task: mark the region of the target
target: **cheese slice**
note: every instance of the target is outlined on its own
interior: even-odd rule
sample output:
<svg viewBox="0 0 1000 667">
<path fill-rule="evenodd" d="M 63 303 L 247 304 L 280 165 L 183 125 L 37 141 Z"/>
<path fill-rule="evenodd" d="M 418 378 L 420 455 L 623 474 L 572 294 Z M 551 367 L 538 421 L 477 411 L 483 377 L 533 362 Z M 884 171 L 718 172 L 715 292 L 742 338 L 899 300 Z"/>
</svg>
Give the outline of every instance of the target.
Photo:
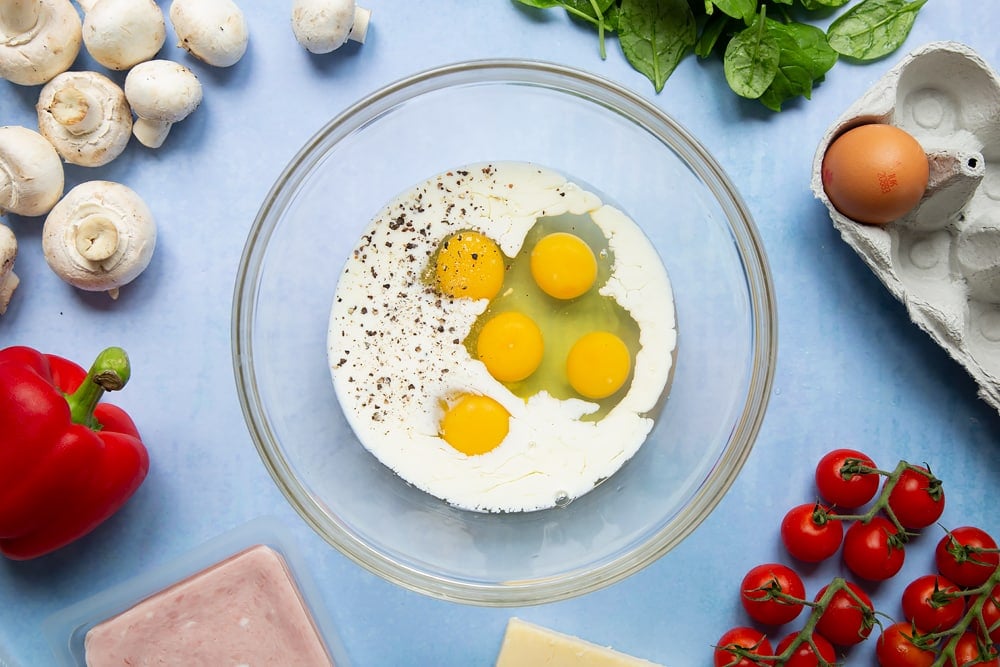
<svg viewBox="0 0 1000 667">
<path fill-rule="evenodd" d="M 601 646 L 512 617 L 508 623 L 503 641 L 495 667 L 659 667 L 654 663 L 630 656 L 606 647 Z"/>
</svg>

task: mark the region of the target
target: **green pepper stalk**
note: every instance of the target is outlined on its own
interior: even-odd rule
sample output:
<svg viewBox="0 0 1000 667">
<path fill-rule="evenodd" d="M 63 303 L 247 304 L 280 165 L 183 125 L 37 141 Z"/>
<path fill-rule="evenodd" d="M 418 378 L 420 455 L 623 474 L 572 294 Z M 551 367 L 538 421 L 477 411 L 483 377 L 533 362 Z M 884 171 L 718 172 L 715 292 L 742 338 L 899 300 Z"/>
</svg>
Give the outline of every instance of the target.
<svg viewBox="0 0 1000 667">
<path fill-rule="evenodd" d="M 80 385 L 72 394 L 66 394 L 66 400 L 69 405 L 72 422 L 83 425 L 98 431 L 102 427 L 94 415 L 94 410 L 106 391 L 122 390 L 130 378 L 130 362 L 125 350 L 119 347 L 109 347 L 99 353 Z"/>
</svg>

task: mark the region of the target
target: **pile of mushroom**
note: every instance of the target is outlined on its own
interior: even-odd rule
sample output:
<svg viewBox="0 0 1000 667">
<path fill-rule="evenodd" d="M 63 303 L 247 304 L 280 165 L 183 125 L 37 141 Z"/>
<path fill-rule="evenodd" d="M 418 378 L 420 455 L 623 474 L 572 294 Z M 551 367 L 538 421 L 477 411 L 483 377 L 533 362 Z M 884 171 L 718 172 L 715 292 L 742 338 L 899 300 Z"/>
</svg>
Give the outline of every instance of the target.
<svg viewBox="0 0 1000 667">
<path fill-rule="evenodd" d="M 195 73 L 179 63 L 156 58 L 166 39 L 166 16 L 155 0 L 76 0 L 83 12 L 83 19 L 69 0 L 0 0 L 0 78 L 25 86 L 43 85 L 36 106 L 39 132 L 20 126 L 0 126 L 0 214 L 8 212 L 27 217 L 45 216 L 42 245 L 46 261 L 60 278 L 82 290 L 106 291 L 116 299 L 120 287 L 134 280 L 148 265 L 155 246 L 156 228 L 151 211 L 137 194 L 125 185 L 103 180 L 84 182 L 63 195 L 65 183 L 63 162 L 90 167 L 104 166 L 123 153 L 132 135 L 147 148 L 159 148 L 174 125 L 199 107 L 204 91 Z M 193 57 L 213 67 L 231 67 L 243 57 L 248 47 L 248 26 L 243 13 L 233 0 L 172 0 L 168 14 L 179 44 Z M 364 43 L 371 13 L 351 0 L 293 0 L 292 27 L 297 41 L 312 53 L 329 53 L 350 40 Z M 13 270 L 18 245 L 11 229 L 0 224 L 0 314 L 4 313 L 19 281 Z M 83 46 L 95 61 L 110 70 L 128 71 L 122 88 L 102 73 L 69 70 Z"/>
<path fill-rule="evenodd" d="M 137 193 L 124 185 L 108 181 L 89 181 L 75 187 L 51 210 L 43 225 L 42 246 L 45 258 L 52 270 L 67 283 L 86 291 L 107 291 L 112 298 L 117 298 L 120 287 L 132 281 L 148 266 L 155 246 L 157 230 L 152 213 Z"/>
<path fill-rule="evenodd" d="M 13 232 L 6 226 L 0 224 L 0 315 L 4 314 L 14 291 L 19 283 L 19 278 L 14 272 L 14 264 L 17 254 L 17 243 Z"/>
<path fill-rule="evenodd" d="M 0 77 L 19 85 L 38 85 L 46 82 L 56 75 L 69 69 L 79 53 L 81 42 L 81 23 L 78 13 L 68 0 L 3 0 L 0 4 Z"/>
</svg>

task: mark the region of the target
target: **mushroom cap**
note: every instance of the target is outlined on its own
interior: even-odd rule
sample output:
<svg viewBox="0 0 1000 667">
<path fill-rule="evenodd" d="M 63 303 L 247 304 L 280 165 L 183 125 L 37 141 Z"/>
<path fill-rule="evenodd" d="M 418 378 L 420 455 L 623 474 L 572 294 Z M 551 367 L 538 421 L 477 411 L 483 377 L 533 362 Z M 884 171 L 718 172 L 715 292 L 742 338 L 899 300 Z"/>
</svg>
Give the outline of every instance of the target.
<svg viewBox="0 0 1000 667">
<path fill-rule="evenodd" d="M 193 72 L 181 64 L 167 60 L 152 60 L 140 64 L 131 69 L 125 79 L 124 90 L 127 99 L 132 109 L 140 118 L 169 123 L 177 122 L 185 118 L 197 108 L 202 100 L 202 86 Z"/>
<path fill-rule="evenodd" d="M 100 64 L 114 70 L 126 70 L 139 63 L 152 59 L 164 44 L 166 35 L 165 19 L 162 11 L 154 0 L 97 0 L 85 14 L 82 30 L 83 41 L 90 55 Z"/>
<path fill-rule="evenodd" d="M 0 224 L 0 316 L 5 312 L 11 297 L 19 282 L 19 277 L 13 272 L 14 264 L 17 254 L 17 241 L 11 229 Z"/>
<path fill-rule="evenodd" d="M 64 72 L 54 78 L 42 88 L 36 107 L 40 132 L 48 139 L 67 162 L 83 166 L 99 166 L 109 163 L 123 152 L 131 136 L 132 116 L 124 92 L 114 81 L 97 72 Z"/>
<path fill-rule="evenodd" d="M 227 67 L 233 65 L 241 59 L 247 48 L 249 34 L 247 25 L 243 12 L 232 0 L 173 0 L 169 10 L 169 16 L 176 35 L 180 41 L 178 45 L 207 64 L 218 67 Z"/>
<path fill-rule="evenodd" d="M 109 181 L 96 180 L 82 183 L 69 191 L 49 213 L 43 226 L 42 246 L 46 261 L 55 273 L 68 283 L 80 289 L 91 291 L 112 291 L 134 280 L 149 264 L 155 247 L 157 231 L 152 212 L 137 193 L 125 185 Z M 100 259 L 89 259 L 85 256 L 87 235 L 93 228 L 113 237 L 114 241 L 107 256 Z M 103 239 L 94 237 L 94 243 L 102 243 Z"/>
<path fill-rule="evenodd" d="M 293 4 L 291 24 L 296 40 L 311 53 L 320 54 L 328 53 L 342 46 L 349 38 L 355 19 L 356 3 L 352 0 L 295 0 Z"/>
<path fill-rule="evenodd" d="M 0 130 L 0 212 L 6 211 L 25 216 L 37 216 L 46 214 L 62 196 L 64 187 L 64 171 L 62 161 L 52 144 L 36 131 L 20 126 L 2 126 Z"/>
<path fill-rule="evenodd" d="M 0 78 L 6 79 L 15 84 L 29 86 L 43 84 L 58 74 L 67 70 L 77 58 L 81 45 L 81 21 L 78 13 L 69 0 L 38 0 L 38 17 L 33 27 L 23 32 L 0 23 Z"/>
</svg>

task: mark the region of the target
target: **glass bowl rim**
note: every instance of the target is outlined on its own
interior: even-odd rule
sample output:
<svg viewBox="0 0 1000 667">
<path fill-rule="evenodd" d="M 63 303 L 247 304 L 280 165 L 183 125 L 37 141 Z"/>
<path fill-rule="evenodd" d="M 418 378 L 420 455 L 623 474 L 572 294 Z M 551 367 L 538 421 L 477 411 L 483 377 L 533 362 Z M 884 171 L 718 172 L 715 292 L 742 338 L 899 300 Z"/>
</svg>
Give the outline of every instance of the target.
<svg viewBox="0 0 1000 667">
<path fill-rule="evenodd" d="M 297 513 L 325 541 L 366 570 L 404 588 L 443 600 L 494 607 L 539 604 L 571 598 L 609 586 L 648 566 L 686 538 L 714 510 L 741 471 L 762 425 L 773 383 L 777 353 L 777 315 L 773 283 L 764 247 L 746 203 L 714 157 L 679 123 L 655 105 L 621 85 L 579 69 L 540 60 L 499 58 L 454 62 L 409 75 L 372 92 L 332 118 L 304 144 L 285 167 L 266 196 L 251 227 L 242 252 L 234 288 L 231 325 L 232 357 L 239 401 L 249 433 L 270 476 Z M 726 214 L 727 223 L 740 256 L 752 314 L 752 358 L 743 410 L 713 471 L 725 473 L 709 475 L 679 514 L 640 546 L 592 569 L 577 569 L 561 575 L 519 582 L 473 583 L 418 570 L 381 553 L 317 506 L 290 466 L 268 424 L 256 385 L 252 347 L 255 297 L 262 268 L 262 254 L 277 225 L 277 217 L 271 215 L 314 151 L 321 145 L 333 146 L 404 101 L 438 90 L 469 84 L 531 84 L 594 102 L 636 123 L 679 155 L 708 187 Z"/>
</svg>

